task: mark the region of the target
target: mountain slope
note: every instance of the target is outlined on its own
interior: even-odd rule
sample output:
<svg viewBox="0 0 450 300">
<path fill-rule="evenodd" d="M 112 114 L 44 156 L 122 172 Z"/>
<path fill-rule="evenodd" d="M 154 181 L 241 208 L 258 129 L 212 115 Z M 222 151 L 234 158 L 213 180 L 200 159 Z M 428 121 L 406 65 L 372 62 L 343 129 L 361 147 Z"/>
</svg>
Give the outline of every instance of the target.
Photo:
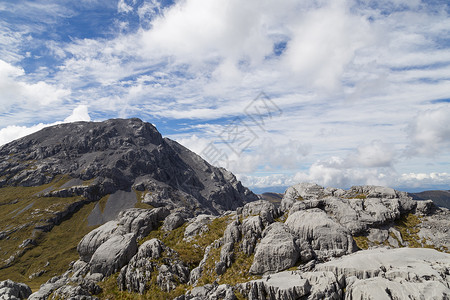
<svg viewBox="0 0 450 300">
<path fill-rule="evenodd" d="M 107 223 L 88 233 L 78 244 L 79 259 L 63 274 L 50 280 L 31 296 L 29 300 L 80 297 L 87 300 L 102 299 L 285 299 L 371 299 L 375 296 L 385 299 L 447 299 L 450 295 L 448 271 L 450 267 L 450 238 L 448 234 L 450 210 L 435 207 L 432 201 L 413 201 L 407 193 L 376 186 L 355 186 L 348 190 L 325 188 L 311 183 L 303 183 L 288 188 L 279 207 L 265 200 L 250 202 L 232 212 L 227 212 L 219 216 L 203 215 L 182 221 L 178 212 L 169 213 L 166 208 L 144 209 L 129 209 L 122 211 L 116 220 Z"/>
<path fill-rule="evenodd" d="M 0 147 L 0 279 L 7 278 L 28 283 L 34 289 L 51 277 L 62 272 L 70 261 L 77 258 L 76 245 L 85 234 L 103 223 L 115 219 L 122 210 L 135 207 L 145 208 L 162 207 L 179 212 L 184 219 L 203 213 L 216 215 L 236 208 L 258 197 L 241 185 L 232 174 L 224 169 L 212 166 L 197 155 L 175 142 L 161 136 L 154 126 L 137 119 L 115 119 L 102 122 L 76 122 L 49 127 Z M 59 247 L 62 238 L 65 244 Z"/>
</svg>

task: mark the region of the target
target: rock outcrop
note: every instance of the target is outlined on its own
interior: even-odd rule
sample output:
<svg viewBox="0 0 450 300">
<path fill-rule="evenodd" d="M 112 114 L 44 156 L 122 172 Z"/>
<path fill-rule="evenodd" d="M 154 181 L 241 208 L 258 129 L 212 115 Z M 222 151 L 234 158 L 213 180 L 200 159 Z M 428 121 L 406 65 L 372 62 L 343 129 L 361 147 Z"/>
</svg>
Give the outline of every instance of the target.
<svg viewBox="0 0 450 300">
<path fill-rule="evenodd" d="M 294 241 L 294 237 L 285 225 L 277 222 L 270 225 L 266 228 L 263 234 L 263 237 L 256 248 L 254 260 L 250 270 L 251 273 L 256 274 L 263 274 L 268 272 L 273 273 L 290 268 L 290 267 L 294 266 L 299 258 L 300 250 Z"/>
<path fill-rule="evenodd" d="M 316 257 L 320 260 L 324 260 L 332 257 L 336 257 L 351 253 L 356 250 L 353 239 L 349 231 L 340 224 L 329 217 L 324 211 L 317 208 L 295 212 L 288 217 L 285 224 L 291 233 L 301 241 L 305 241 L 309 243 Z"/>
<path fill-rule="evenodd" d="M 370 186 L 354 187 L 349 190 L 323 188 L 317 185 L 302 184 L 291 189 L 290 197 L 287 193 L 281 210 L 267 200 L 251 202 L 233 212 L 226 212 L 219 216 L 202 214 L 188 219 L 182 211 L 171 212 L 165 208 L 123 210 L 116 220 L 104 224 L 86 235 L 78 246 L 80 257 L 66 273 L 47 282 L 29 299 L 44 299 L 51 294 L 78 299 L 94 299 L 101 290 L 98 283 L 118 271 L 117 286 L 124 293 L 129 292 L 143 294 L 145 298 L 156 291 L 168 297 L 179 300 L 194 299 L 237 299 L 242 297 L 255 300 L 302 299 L 308 300 L 333 299 L 450 299 L 450 254 L 431 249 L 419 248 L 394 248 L 423 245 L 446 251 L 448 210 L 435 207 L 429 201 L 418 204 L 404 193 L 387 188 Z M 196 256 L 195 264 L 190 260 Z"/>
<path fill-rule="evenodd" d="M 26 285 L 22 283 L 18 283 L 14 282 L 11 280 L 3 280 L 5 281 L 0 281 L 0 299 L 3 300 L 17 300 L 26 299 L 30 296 L 32 292 L 30 288 Z"/>
<path fill-rule="evenodd" d="M 391 249 L 379 248 L 375 249 L 362 251 L 316 266 L 316 270 L 331 271 L 337 276 L 344 276 L 346 280 L 346 299 L 380 299 L 384 298 L 397 299 L 448 299 L 450 295 L 450 280 L 448 272 L 450 271 L 450 254 L 441 253 L 435 250 L 430 249 L 408 248 Z"/>
<path fill-rule="evenodd" d="M 189 279 L 189 268 L 181 261 L 176 257 L 176 253 L 171 249 L 167 247 L 160 241 L 156 239 L 151 239 L 140 246 L 138 252 L 120 272 L 118 279 L 119 288 L 123 290 L 127 290 L 131 292 L 137 292 L 143 294 L 148 288 L 148 283 L 150 280 L 152 273 L 157 273 L 157 283 L 160 288 L 165 291 L 173 290 L 178 284 L 187 283 Z"/>
</svg>

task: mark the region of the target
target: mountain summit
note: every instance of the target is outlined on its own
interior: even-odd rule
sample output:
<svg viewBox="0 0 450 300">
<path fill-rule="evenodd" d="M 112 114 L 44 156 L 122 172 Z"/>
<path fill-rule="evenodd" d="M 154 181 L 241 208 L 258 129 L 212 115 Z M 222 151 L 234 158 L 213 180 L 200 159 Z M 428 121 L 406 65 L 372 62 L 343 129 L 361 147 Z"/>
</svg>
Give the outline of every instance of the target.
<svg viewBox="0 0 450 300">
<path fill-rule="evenodd" d="M 101 122 L 81 122 L 62 124 L 50 127 L 0 147 L 0 186 L 38 186 L 50 183 L 59 176 L 65 176 L 71 180 L 65 183 L 62 189 L 45 191 L 60 195 L 82 194 L 95 201 L 106 195 L 113 194 L 118 191 L 128 191 L 133 190 L 147 192 L 144 202 L 154 206 L 164 206 L 170 209 L 182 207 L 189 213 L 207 213 L 218 214 L 228 210 L 233 210 L 249 201 L 256 200 L 257 196 L 241 185 L 234 175 L 222 168 L 217 168 L 209 164 L 199 156 L 172 140 L 163 137 L 152 124 L 135 119 L 114 119 Z M 83 188 L 73 188 L 87 182 Z"/>
</svg>

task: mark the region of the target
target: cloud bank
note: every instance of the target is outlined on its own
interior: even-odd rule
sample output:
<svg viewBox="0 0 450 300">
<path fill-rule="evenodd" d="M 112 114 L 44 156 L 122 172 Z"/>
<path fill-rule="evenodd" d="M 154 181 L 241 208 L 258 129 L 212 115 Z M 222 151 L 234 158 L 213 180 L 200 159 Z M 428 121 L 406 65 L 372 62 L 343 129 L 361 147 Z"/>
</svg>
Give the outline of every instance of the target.
<svg viewBox="0 0 450 300">
<path fill-rule="evenodd" d="M 450 90 L 450 44 L 446 38 L 450 33 L 449 5 L 445 1 L 349 0 L 267 1 L 203 0 L 165 1 L 150 0 L 86 1 L 71 3 L 50 0 L 42 4 L 24 0 L 10 5 L 0 4 L 0 144 L 58 121 L 73 113 L 66 121 L 128 117 L 138 117 L 155 124 L 162 133 L 180 142 L 200 154 L 211 144 L 219 148 L 228 159 L 222 162 L 251 186 L 274 186 L 302 180 L 315 181 L 328 185 L 343 186 L 360 183 L 448 188 L 444 179 L 450 172 L 449 98 Z M 266 120 L 263 128 L 248 116 L 245 109 L 263 91 L 283 112 Z M 238 117 L 255 138 L 238 154 L 231 150 L 222 136 Z"/>
</svg>

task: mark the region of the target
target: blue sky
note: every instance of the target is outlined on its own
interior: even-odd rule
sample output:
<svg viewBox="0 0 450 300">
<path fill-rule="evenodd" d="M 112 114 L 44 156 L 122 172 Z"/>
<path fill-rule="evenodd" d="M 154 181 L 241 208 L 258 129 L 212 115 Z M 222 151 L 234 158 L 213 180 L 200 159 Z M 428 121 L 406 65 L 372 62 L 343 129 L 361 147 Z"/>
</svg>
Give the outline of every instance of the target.
<svg viewBox="0 0 450 300">
<path fill-rule="evenodd" d="M 139 0 L 101 1 L 93 0 L 67 1 L 18 1 L 0 1 L 0 145 L 57 122 L 136 117 L 155 124 L 162 134 L 178 141 L 214 164 L 226 167 L 251 188 L 277 190 L 301 181 L 316 182 L 324 186 L 345 187 L 361 184 L 386 185 L 405 190 L 440 188 L 450 190 L 450 6 L 447 1 L 392 0 L 326 1 L 195 0 L 173 1 Z"/>
</svg>

